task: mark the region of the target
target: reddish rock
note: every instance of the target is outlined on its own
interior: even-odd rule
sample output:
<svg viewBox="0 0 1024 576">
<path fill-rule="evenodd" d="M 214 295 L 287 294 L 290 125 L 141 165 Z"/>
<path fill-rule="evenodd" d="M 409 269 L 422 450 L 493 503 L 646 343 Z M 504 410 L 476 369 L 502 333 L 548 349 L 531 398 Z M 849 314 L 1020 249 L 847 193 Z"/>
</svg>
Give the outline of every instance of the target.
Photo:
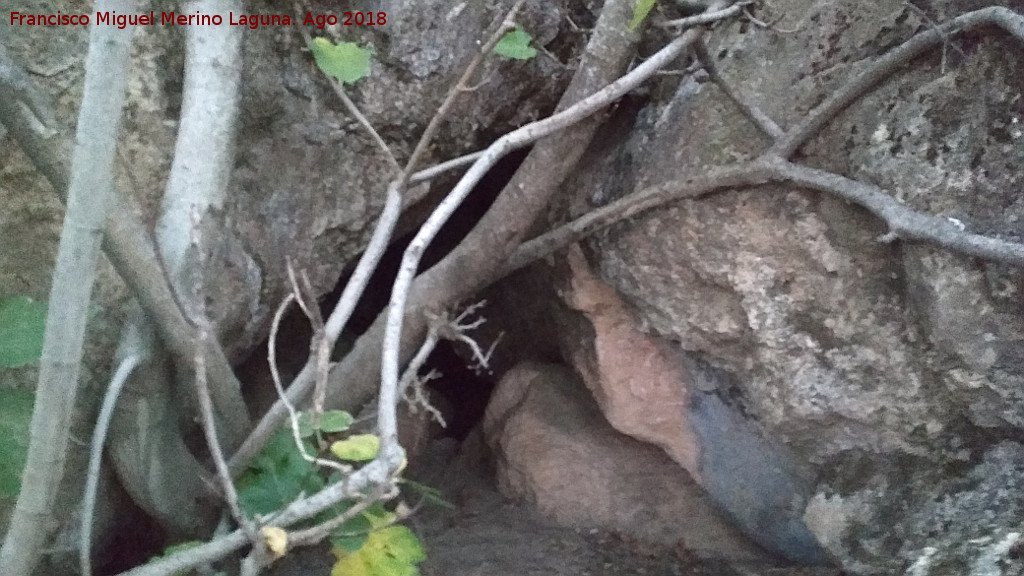
<svg viewBox="0 0 1024 576">
<path fill-rule="evenodd" d="M 564 525 L 611 530 L 636 539 L 662 545 L 682 544 L 700 557 L 747 561 L 763 557 L 762 553 L 723 519 L 702 493 L 701 488 L 660 449 L 615 431 L 607 422 L 585 388 L 570 371 L 552 364 L 524 364 L 509 371 L 500 382 L 485 415 L 484 430 L 487 441 L 497 455 L 498 486 L 506 496 L 532 501 L 543 514 Z"/>
<path fill-rule="evenodd" d="M 572 349 L 568 352 L 569 359 L 595 397 L 608 421 L 618 431 L 659 446 L 692 475 L 698 476 L 698 443 L 686 415 L 690 395 L 685 385 L 688 379 L 682 362 L 653 337 L 640 331 L 618 294 L 591 272 L 578 248 L 572 248 L 566 256 L 571 273 L 570 289 L 563 292 L 567 305 L 583 314 L 592 325 L 594 333 L 592 343 Z"/>
</svg>

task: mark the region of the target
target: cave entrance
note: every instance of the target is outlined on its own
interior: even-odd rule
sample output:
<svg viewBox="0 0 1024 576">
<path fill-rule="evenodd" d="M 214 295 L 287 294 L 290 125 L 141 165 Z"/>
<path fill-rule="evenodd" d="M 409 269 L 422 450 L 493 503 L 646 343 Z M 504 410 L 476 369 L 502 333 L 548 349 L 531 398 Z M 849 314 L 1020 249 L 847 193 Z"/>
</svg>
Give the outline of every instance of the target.
<svg viewBox="0 0 1024 576">
<path fill-rule="evenodd" d="M 472 359 L 459 348 L 464 345 L 441 340 L 422 369 L 423 375 L 435 369 L 441 376 L 427 383 L 427 388 L 440 397 L 445 409 L 446 428 L 440 435 L 463 440 L 481 419 L 494 384 L 492 375 L 475 373 L 468 366 Z M 462 241 L 487 211 L 526 157 L 528 150 L 520 150 L 509 155 L 498 163 L 480 182 L 463 202 L 424 253 L 420 268 L 420 273 L 436 264 Z M 339 341 L 332 359 L 339 360 L 356 339 L 367 330 L 386 307 L 403 253 L 418 229 L 416 222 L 400 222 L 400 226 L 411 230 L 392 242 L 382 258 Z M 283 375 L 296 375 L 308 359 L 311 329 L 306 318 L 297 307 L 292 307 L 282 320 L 277 338 L 278 362 Z M 262 414 L 276 399 L 266 360 L 267 341 L 263 341 L 240 369 L 247 381 L 258 381 L 262 392 L 255 394 L 250 407 L 253 414 Z M 326 317 L 337 303 L 354 269 L 354 263 L 341 274 L 335 288 L 320 300 L 321 312 Z M 436 184 L 442 191 L 451 190 L 453 181 Z M 485 349 L 490 343 L 480 342 Z"/>
</svg>

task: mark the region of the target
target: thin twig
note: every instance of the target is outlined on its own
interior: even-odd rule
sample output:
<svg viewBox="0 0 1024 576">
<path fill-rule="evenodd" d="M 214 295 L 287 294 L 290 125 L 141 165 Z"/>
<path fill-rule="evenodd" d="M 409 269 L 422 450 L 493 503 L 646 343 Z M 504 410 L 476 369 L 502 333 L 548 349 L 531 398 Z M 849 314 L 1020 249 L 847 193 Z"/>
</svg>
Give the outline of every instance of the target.
<svg viewBox="0 0 1024 576">
<path fill-rule="evenodd" d="M 325 459 L 321 459 L 308 453 L 301 436 L 299 420 L 299 414 L 285 392 L 279 370 L 276 355 L 276 341 L 281 321 L 288 306 L 292 301 L 298 299 L 294 293 L 289 293 L 277 310 L 272 322 L 268 343 L 268 362 L 273 381 L 279 398 L 284 404 L 288 412 L 294 443 L 302 456 L 307 461 L 314 464 L 334 469 L 346 474 L 351 472 L 351 467 L 340 463 Z"/>
<path fill-rule="evenodd" d="M 318 429 L 324 405 L 326 384 L 329 368 L 330 353 L 334 343 L 328 341 L 322 316 L 313 296 L 313 290 L 307 276 L 303 270 L 303 284 L 300 286 L 290 259 L 287 264 L 288 275 L 295 299 L 311 324 L 313 333 L 311 338 L 309 362 L 315 367 L 314 393 L 311 420 L 314 429 Z"/>
<path fill-rule="evenodd" d="M 404 188 L 417 164 L 419 162 L 436 133 L 442 121 L 454 103 L 456 98 L 460 93 L 469 89 L 469 82 L 479 66 L 506 33 L 515 28 L 515 16 L 524 4 L 526 0 L 518 0 L 507 13 L 496 31 L 472 59 L 457 82 L 449 90 L 444 100 L 431 119 L 416 146 L 399 178 L 399 187 Z"/>
<path fill-rule="evenodd" d="M 423 386 L 426 382 L 439 378 L 441 374 L 434 369 L 424 376 L 419 376 L 419 372 L 440 340 L 439 331 L 442 322 L 438 319 L 432 321 L 423 342 L 412 359 L 407 366 L 399 382 L 399 388 L 397 396 L 405 399 L 411 413 L 416 413 L 418 407 L 423 407 L 443 427 L 447 427 L 445 420 L 439 411 L 431 405 L 423 390 Z M 407 391 L 411 388 L 414 392 L 414 396 L 410 398 Z"/>
<path fill-rule="evenodd" d="M 593 211 L 559 228 L 524 243 L 508 261 L 502 272 L 502 276 L 573 243 L 601 228 L 667 203 L 688 198 L 696 198 L 726 190 L 761 186 L 769 183 L 792 184 L 830 194 L 860 205 L 882 219 L 889 226 L 892 237 L 908 241 L 924 241 L 961 253 L 1016 265 L 1024 265 L 1024 244 L 1000 240 L 967 232 L 944 218 L 923 215 L 896 200 L 880 188 L 825 171 L 801 166 L 767 154 L 755 161 L 713 170 L 706 176 L 670 182 L 648 188 Z"/>
<path fill-rule="evenodd" d="M 348 111 L 368 133 L 373 141 L 382 152 L 386 160 L 396 172 L 400 171 L 401 167 L 394 154 L 388 145 L 365 116 L 361 112 L 352 100 L 348 96 L 340 82 L 329 76 L 328 80 L 335 93 Z M 312 38 L 301 24 L 298 28 L 307 48 L 312 45 Z M 299 16 L 297 20 L 301 23 L 303 11 L 300 3 L 296 0 L 294 7 Z"/>
<path fill-rule="evenodd" d="M 118 398 L 132 371 L 143 359 L 138 353 L 132 353 L 122 360 L 115 373 L 104 396 L 92 441 L 85 490 L 83 498 L 81 530 L 79 536 L 79 564 L 83 576 L 91 576 L 91 547 L 93 522 L 102 458 L 106 437 Z"/>
<path fill-rule="evenodd" d="M 660 28 L 664 28 L 683 29 L 711 23 L 734 16 L 740 13 L 745 5 L 749 4 L 749 2 L 740 2 L 721 10 L 711 12 L 707 12 L 683 18 L 655 23 L 654 26 Z"/>
<path fill-rule="evenodd" d="M 788 130 L 786 136 L 770 149 L 771 153 L 787 159 L 828 122 L 868 90 L 893 74 L 911 61 L 947 38 L 982 26 L 995 25 L 1024 42 L 1024 17 L 1006 8 L 1000 7 L 989 7 L 961 15 L 938 27 L 919 33 L 900 46 L 887 52 L 884 56 L 865 65 L 866 69 L 829 96 L 825 101 L 807 115 L 800 123 Z"/>
<path fill-rule="evenodd" d="M 426 362 L 436 345 L 440 339 L 438 332 L 439 325 L 433 321 L 424 340 L 420 347 L 407 366 L 400 381 L 399 396 L 404 396 L 405 392 L 410 384 L 416 379 L 419 371 Z"/>
<path fill-rule="evenodd" d="M 350 114 L 364 127 L 378 147 L 384 154 L 386 160 L 392 167 L 396 171 L 402 168 L 391 149 L 365 116 L 361 112 L 355 104 L 347 94 L 344 88 L 339 81 L 332 78 L 329 81 L 332 88 Z"/>
<path fill-rule="evenodd" d="M 938 24 L 922 9 L 909 0 L 904 0 L 904 4 L 910 8 L 929 26 L 939 31 L 943 36 L 943 49 L 940 68 L 940 73 L 945 75 L 948 48 L 952 46 L 962 57 L 966 58 L 966 55 L 960 47 L 951 43 L 951 39 L 938 28 Z"/>
<path fill-rule="evenodd" d="M 425 375 L 411 374 L 407 371 L 400 385 L 406 388 L 400 395 L 404 399 L 411 414 L 416 414 L 421 408 L 427 412 L 433 420 L 443 428 L 447 428 L 447 424 L 441 412 L 432 405 L 425 389 L 426 384 L 441 377 L 441 373 L 434 368 Z"/>
<path fill-rule="evenodd" d="M 212 402 L 210 395 L 207 381 L 205 355 L 203 349 L 208 338 L 208 333 L 201 329 L 195 357 L 195 379 L 202 426 L 207 444 L 215 466 L 223 494 L 233 518 L 254 545 L 259 542 L 258 535 L 254 526 L 244 514 L 239 505 L 238 495 L 231 478 L 217 435 Z"/>
<path fill-rule="evenodd" d="M 382 486 L 378 486 L 370 495 L 358 501 L 343 513 L 312 527 L 291 532 L 288 540 L 289 548 L 301 546 L 315 545 L 332 534 L 340 526 L 363 512 L 375 503 L 381 500 L 387 492 Z"/>
<path fill-rule="evenodd" d="M 431 179 L 444 172 L 470 164 L 483 155 L 483 151 L 478 151 L 454 159 L 443 162 L 429 168 L 415 172 L 410 176 L 409 183 L 420 183 Z"/>
<path fill-rule="evenodd" d="M 774 142 L 778 140 L 784 135 L 783 131 L 773 120 L 763 113 L 760 109 L 744 100 L 721 75 L 714 58 L 710 55 L 704 42 L 699 40 L 694 46 L 696 55 L 699 61 L 708 74 L 710 79 L 728 96 L 753 123 Z"/>
</svg>

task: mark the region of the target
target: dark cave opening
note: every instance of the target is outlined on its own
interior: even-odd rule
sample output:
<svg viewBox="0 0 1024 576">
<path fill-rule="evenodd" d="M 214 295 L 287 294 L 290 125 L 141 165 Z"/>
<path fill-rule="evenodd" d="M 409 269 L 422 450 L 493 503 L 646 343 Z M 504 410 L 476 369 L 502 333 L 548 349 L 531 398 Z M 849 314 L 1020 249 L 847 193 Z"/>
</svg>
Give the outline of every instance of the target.
<svg viewBox="0 0 1024 576">
<path fill-rule="evenodd" d="M 462 241 L 485 214 L 526 157 L 528 149 L 513 152 L 497 163 L 484 177 L 455 212 L 423 254 L 418 272 L 422 273 L 436 264 Z M 351 334 L 360 335 L 366 331 L 385 307 L 390 297 L 391 287 L 406 248 L 420 227 L 416 226 L 414 230 L 392 241 L 367 286 L 346 329 Z M 334 289 L 321 299 L 321 312 L 326 315 L 332 310 L 338 301 L 355 267 L 355 258 L 341 275 Z"/>
<path fill-rule="evenodd" d="M 486 377 L 475 374 L 468 366 L 469 355 L 464 352 L 465 345 L 441 341 L 424 367 L 423 374 L 435 369 L 442 375 L 427 386 L 442 396 L 452 411 L 445 435 L 462 440 L 481 418 L 494 383 Z M 431 268 L 460 243 L 486 213 L 527 155 L 528 149 L 511 153 L 487 173 L 456 211 L 424 253 L 419 272 Z M 417 228 L 392 241 L 371 278 L 336 348 L 333 361 L 343 355 L 344 347 L 368 329 L 386 306 L 404 251 L 415 235 Z M 297 374 L 307 360 L 311 329 L 307 320 L 296 306 L 283 317 L 277 340 L 278 360 L 282 374 Z M 262 390 L 253 394 L 250 407 L 253 414 L 263 413 L 276 398 L 266 359 L 267 342 L 263 341 L 239 369 L 243 381 L 257 383 Z M 337 303 L 355 267 L 354 261 L 341 275 L 334 289 L 320 299 L 321 313 L 326 317 Z M 491 343 L 480 343 L 485 347 Z"/>
<path fill-rule="evenodd" d="M 109 531 L 109 539 L 94 548 L 95 552 L 93 568 L 95 576 L 111 576 L 129 570 L 146 562 L 163 551 L 168 543 L 168 536 L 159 524 L 134 503 L 129 496 L 118 488 L 119 494 L 117 501 L 120 506 L 117 511 L 118 521 L 118 529 Z"/>
<path fill-rule="evenodd" d="M 485 407 L 495 383 L 489 376 L 475 373 L 469 366 L 471 360 L 463 345 L 442 340 L 438 344 L 421 371 L 423 375 L 435 369 L 441 376 L 426 385 L 429 389 L 441 395 L 450 410 L 444 435 L 462 441 L 483 417 Z M 528 149 L 512 152 L 491 169 L 463 202 L 424 253 L 419 270 L 420 274 L 439 262 L 464 239 L 489 209 L 526 157 Z M 416 234 L 417 228 L 392 242 L 370 280 L 346 329 L 346 334 L 351 340 L 366 331 L 385 308 L 390 297 L 391 287 L 406 248 Z M 354 269 L 354 262 L 342 275 L 335 288 L 321 300 L 321 311 L 326 317 L 337 303 Z M 490 343 L 481 343 L 485 348 Z"/>
<path fill-rule="evenodd" d="M 464 345 L 442 340 L 430 356 L 423 370 L 427 372 L 433 369 L 440 374 L 439 378 L 429 381 L 427 386 L 430 390 L 440 395 L 449 411 L 443 436 L 463 441 L 483 418 L 486 407 L 496 383 L 492 375 L 479 373 L 469 368 L 467 360 L 468 356 L 462 356 L 456 348 Z"/>
</svg>

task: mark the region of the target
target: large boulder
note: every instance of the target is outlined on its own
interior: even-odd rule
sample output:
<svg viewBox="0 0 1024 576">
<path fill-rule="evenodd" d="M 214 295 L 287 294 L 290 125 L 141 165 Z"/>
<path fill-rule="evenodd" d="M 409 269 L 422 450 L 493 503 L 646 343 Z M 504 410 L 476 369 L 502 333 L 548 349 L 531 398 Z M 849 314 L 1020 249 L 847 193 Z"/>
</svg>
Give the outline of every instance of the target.
<svg viewBox="0 0 1024 576">
<path fill-rule="evenodd" d="M 745 562 L 764 559 L 766 555 L 729 524 L 690 476 L 657 448 L 618 432 L 609 425 L 582 383 L 568 370 L 557 365 L 529 363 L 515 367 L 502 378 L 488 406 L 483 426 L 485 438 L 496 455 L 499 487 L 506 495 L 531 502 L 544 514 L 562 525 L 610 530 L 638 540 L 669 547 L 680 545 L 700 557 Z"/>
<path fill-rule="evenodd" d="M 798 476 L 810 480 L 810 507 L 804 497 L 791 506 L 826 550 L 846 568 L 862 574 L 991 574 L 1019 574 L 1017 511 L 1024 502 L 1019 444 L 1024 412 L 1024 366 L 1020 345 L 1024 322 L 1019 303 L 1023 286 L 1019 270 L 917 244 L 877 242 L 886 226 L 858 206 L 791 186 L 772 185 L 676 203 L 601 232 L 585 244 L 586 260 L 625 302 L 637 330 L 660 343 L 663 358 L 649 362 L 650 343 L 635 347 L 629 370 L 682 357 L 677 398 L 690 398 L 691 413 L 708 397 L 755 430 L 766 446 L 786 447 Z M 797 161 L 881 186 L 905 204 L 927 214 L 957 219 L 972 231 L 1020 241 L 1024 207 L 1019 198 L 1024 152 L 1020 104 L 1024 74 L 1021 43 L 998 31 L 986 29 L 925 55 L 854 103 L 798 152 Z M 808 111 L 874 59 L 913 34 L 978 5 L 957 0 L 930 2 L 926 9 L 893 0 L 845 1 L 779 0 L 771 5 L 787 35 L 736 21 L 719 28 L 709 49 L 732 88 L 784 127 L 795 126 Z M 607 152 L 580 170 L 572 209 L 582 212 L 650 185 L 704 173 L 709 167 L 754 158 L 770 144 L 714 84 L 691 79 L 653 91 L 657 97 L 605 136 Z M 588 385 L 619 379 L 618 391 L 597 390 L 597 399 L 625 397 L 636 390 L 635 407 L 613 407 L 609 417 L 650 406 L 653 426 L 665 415 L 655 402 L 660 380 L 615 377 L 623 368 L 609 362 L 588 378 Z M 567 356 L 580 368 L 600 359 L 602 342 L 589 343 L 582 337 L 625 332 L 583 308 L 570 293 L 565 300 L 587 319 L 570 337 Z M 696 443 L 698 478 L 715 493 L 700 459 L 730 445 L 710 443 L 691 416 L 673 444 L 654 439 L 687 468 L 690 454 L 679 447 Z M 559 265 L 568 287 L 578 281 L 580 268 L 564 261 Z M 631 349 L 621 337 L 619 355 L 627 360 Z M 652 441 L 649 428 L 626 431 Z"/>
</svg>

